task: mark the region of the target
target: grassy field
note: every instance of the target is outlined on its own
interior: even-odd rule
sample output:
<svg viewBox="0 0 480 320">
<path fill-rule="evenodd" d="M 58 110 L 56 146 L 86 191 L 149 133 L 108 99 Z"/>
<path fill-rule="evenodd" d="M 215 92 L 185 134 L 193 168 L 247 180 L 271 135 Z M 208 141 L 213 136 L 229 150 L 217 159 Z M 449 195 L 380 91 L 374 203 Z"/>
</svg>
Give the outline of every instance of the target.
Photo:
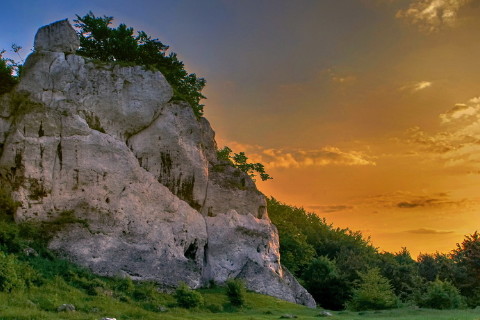
<svg viewBox="0 0 480 320">
<path fill-rule="evenodd" d="M 205 307 L 194 310 L 190 310 L 174 307 L 175 300 L 172 296 L 167 294 L 155 293 L 155 304 L 150 298 L 134 300 L 130 298 L 114 296 L 111 292 L 106 292 L 93 296 L 71 286 L 65 282 L 60 277 L 38 288 L 32 288 L 26 291 L 14 293 L 0 293 L 0 320 L 75 319 L 92 320 L 104 317 L 114 317 L 118 320 L 135 319 L 196 319 L 200 320 L 209 319 L 261 320 L 266 319 L 279 319 L 285 315 L 293 315 L 300 319 L 319 319 L 320 309 L 311 309 L 286 302 L 270 297 L 253 293 L 247 293 L 247 303 L 245 307 L 238 309 L 231 306 L 228 302 L 223 288 L 200 290 L 205 300 Z M 437 319 L 466 320 L 480 319 L 480 310 L 448 310 L 444 311 L 413 308 L 404 308 L 391 310 L 358 312 L 341 311 L 332 313 L 331 319 L 402 319 L 415 320 Z M 73 304 L 77 310 L 72 312 L 58 312 L 57 307 L 66 303 Z M 160 311 L 162 307 L 167 310 Z"/>
</svg>

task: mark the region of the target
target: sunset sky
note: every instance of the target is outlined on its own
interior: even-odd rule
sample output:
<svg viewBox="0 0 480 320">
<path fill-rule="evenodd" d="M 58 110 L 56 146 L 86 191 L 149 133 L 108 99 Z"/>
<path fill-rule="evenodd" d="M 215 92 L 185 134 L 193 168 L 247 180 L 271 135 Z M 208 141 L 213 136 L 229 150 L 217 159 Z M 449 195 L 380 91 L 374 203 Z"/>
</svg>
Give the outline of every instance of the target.
<svg viewBox="0 0 480 320">
<path fill-rule="evenodd" d="M 219 146 L 229 145 L 236 152 L 245 151 L 252 160 L 264 163 L 267 171 L 275 179 L 257 183 L 264 193 L 286 203 L 303 207 L 324 217 L 336 226 L 362 231 L 380 250 L 397 251 L 406 246 L 415 258 L 421 252 L 448 252 L 466 235 L 480 228 L 480 29 L 480 0 L 188 0 L 86 1 L 46 0 L 40 1 L 2 0 L 0 14 L 0 48 L 8 49 L 13 42 L 24 47 L 24 56 L 32 49 L 34 35 L 38 27 L 65 18 L 74 19 L 76 14 L 84 15 L 91 10 L 97 15 L 107 15 L 160 39 L 185 62 L 187 70 L 207 79 L 205 115 L 216 132 Z"/>
</svg>

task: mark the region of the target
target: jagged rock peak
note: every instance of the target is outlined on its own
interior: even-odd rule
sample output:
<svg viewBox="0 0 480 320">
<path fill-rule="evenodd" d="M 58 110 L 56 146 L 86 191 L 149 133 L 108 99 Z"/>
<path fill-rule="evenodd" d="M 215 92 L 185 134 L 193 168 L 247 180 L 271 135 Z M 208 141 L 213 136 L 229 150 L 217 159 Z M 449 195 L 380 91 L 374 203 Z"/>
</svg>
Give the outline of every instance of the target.
<svg viewBox="0 0 480 320">
<path fill-rule="evenodd" d="M 80 47 L 80 41 L 75 31 L 67 19 L 64 19 L 42 27 L 37 32 L 34 42 L 34 47 L 36 52 L 45 51 L 73 53 Z"/>
</svg>

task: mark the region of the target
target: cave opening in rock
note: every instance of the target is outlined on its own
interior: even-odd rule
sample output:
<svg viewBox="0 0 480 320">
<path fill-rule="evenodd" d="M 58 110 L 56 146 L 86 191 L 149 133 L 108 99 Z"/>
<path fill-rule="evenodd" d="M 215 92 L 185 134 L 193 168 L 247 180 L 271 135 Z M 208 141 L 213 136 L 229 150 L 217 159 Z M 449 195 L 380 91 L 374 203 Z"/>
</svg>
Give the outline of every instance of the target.
<svg viewBox="0 0 480 320">
<path fill-rule="evenodd" d="M 196 240 L 190 244 L 184 254 L 185 257 L 191 260 L 195 260 L 197 251 L 198 249 L 197 242 Z"/>
</svg>

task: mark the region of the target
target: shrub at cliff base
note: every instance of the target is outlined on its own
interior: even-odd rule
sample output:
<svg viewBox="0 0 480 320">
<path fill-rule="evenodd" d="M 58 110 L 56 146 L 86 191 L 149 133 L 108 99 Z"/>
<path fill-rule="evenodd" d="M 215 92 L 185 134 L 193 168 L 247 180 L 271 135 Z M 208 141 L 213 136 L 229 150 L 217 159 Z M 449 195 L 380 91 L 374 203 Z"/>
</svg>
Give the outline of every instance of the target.
<svg viewBox="0 0 480 320">
<path fill-rule="evenodd" d="M 180 307 L 188 309 L 197 308 L 204 304 L 204 300 L 202 295 L 198 292 L 194 291 L 188 287 L 185 283 L 181 283 L 175 292 L 174 297 L 176 299 L 177 303 Z"/>
<path fill-rule="evenodd" d="M 244 305 L 246 300 L 246 291 L 245 287 L 244 282 L 238 279 L 231 279 L 226 282 L 227 287 L 226 288 L 226 294 L 230 302 L 233 306 L 240 307 Z"/>
</svg>

